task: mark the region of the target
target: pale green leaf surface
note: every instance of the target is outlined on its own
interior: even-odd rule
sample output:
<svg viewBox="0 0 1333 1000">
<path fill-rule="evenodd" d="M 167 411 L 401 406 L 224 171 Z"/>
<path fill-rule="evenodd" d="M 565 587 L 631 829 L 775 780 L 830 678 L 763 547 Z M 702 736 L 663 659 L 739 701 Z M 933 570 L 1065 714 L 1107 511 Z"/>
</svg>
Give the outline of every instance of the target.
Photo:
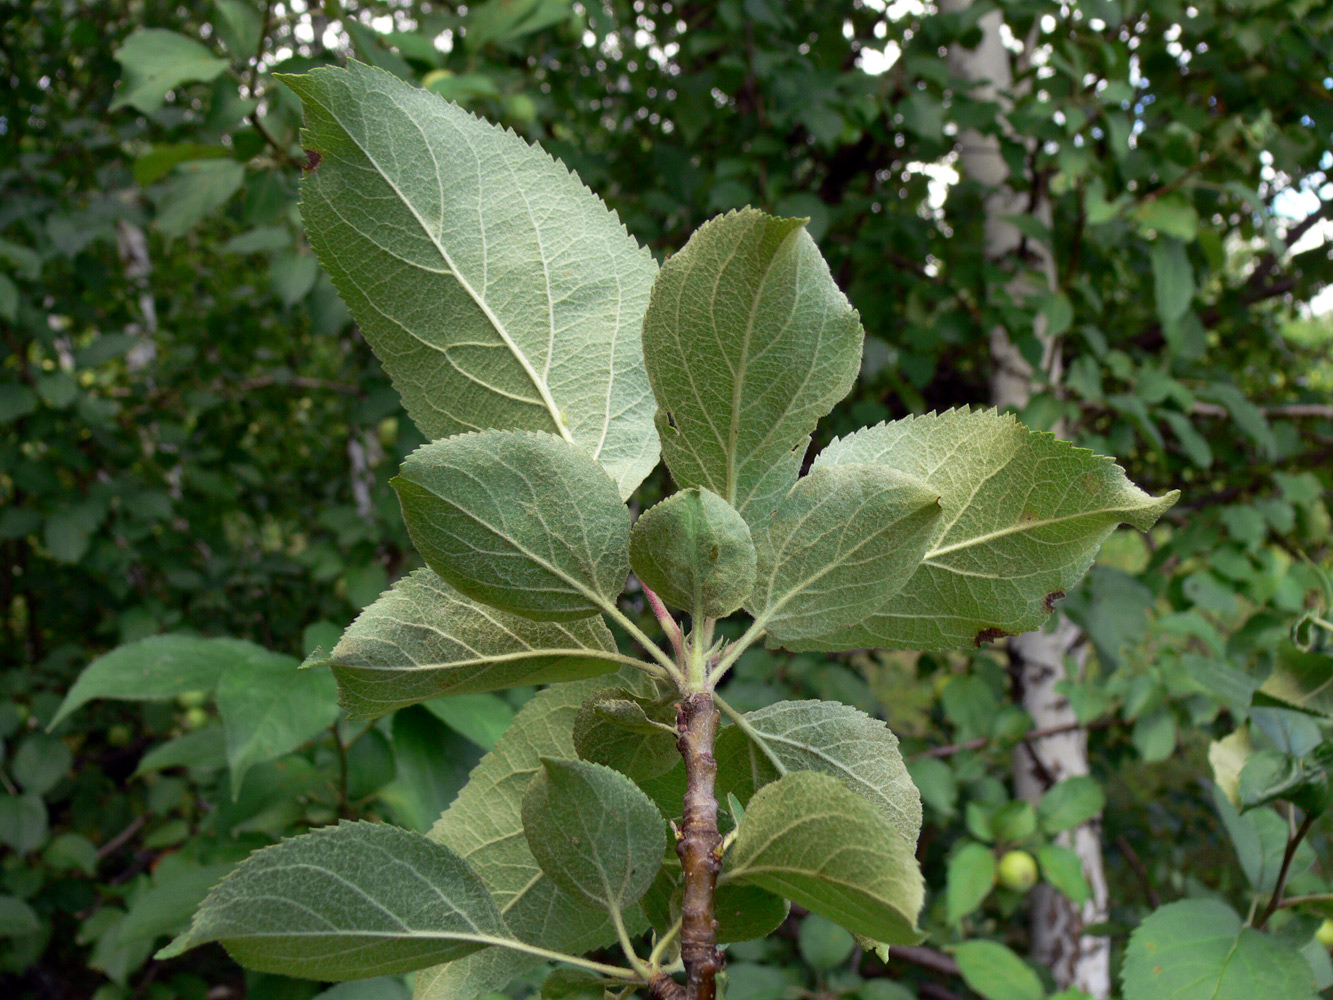
<svg viewBox="0 0 1333 1000">
<path fill-rule="evenodd" d="M 616 601 L 628 576 L 629 513 L 606 474 L 584 450 L 552 435 L 522 432 L 490 431 L 460 435 L 425 445 L 411 453 L 392 483 L 399 495 L 410 536 L 430 568 L 467 596 L 506 611 L 545 621 L 585 618 Z"/>
<path fill-rule="evenodd" d="M 219 680 L 217 691 L 218 709 L 224 723 L 228 764 L 231 771 L 233 801 L 238 797 L 245 773 L 253 765 L 286 754 L 317 736 L 333 724 L 339 714 L 336 686 L 332 675 L 323 671 L 300 670 L 298 661 L 290 657 L 250 661 L 244 660 L 231 665 Z"/>
<path fill-rule="evenodd" d="M 610 688 L 598 692 L 586 701 L 576 716 L 572 733 L 575 749 L 581 759 L 613 768 L 637 782 L 647 781 L 665 774 L 683 762 L 676 744 L 674 698 L 669 696 L 655 699 L 642 698 L 623 688 Z"/>
<path fill-rule="evenodd" d="M 499 690 L 523 685 L 552 683 L 611 673 L 618 669 L 616 645 L 604 622 L 598 617 L 567 623 L 538 622 L 489 607 L 464 596 L 430 569 L 421 569 L 402 579 L 359 615 L 329 654 L 329 662 L 338 681 L 342 705 L 353 719 L 373 718 L 408 705 L 439 697 Z"/>
<path fill-rule="evenodd" d="M 850 706 L 828 700 L 781 701 L 743 716 L 753 736 L 734 725 L 723 729 L 717 737 L 715 755 L 718 762 L 718 797 L 734 792 L 744 803 L 755 791 L 791 771 L 818 771 L 830 775 L 875 806 L 914 850 L 922 822 L 921 797 L 904 764 L 897 738 L 886 724 Z"/>
<path fill-rule="evenodd" d="M 431 439 L 489 427 L 558 433 L 582 446 L 607 469 L 622 498 L 628 496 L 658 462 L 658 444 L 652 421 L 654 403 L 643 364 L 640 328 L 657 265 L 608 208 L 562 165 L 538 148 L 434 95 L 360 63 L 343 69 L 325 68 L 283 80 L 302 98 L 305 114 L 304 145 L 322 154 L 319 168 L 303 179 L 301 214 L 313 247 L 394 382 L 417 426 Z"/>
<path fill-rule="evenodd" d="M 1008 948 L 994 941 L 975 940 L 965 942 L 957 947 L 954 953 L 962 977 L 969 987 L 987 1000 L 1042 1000 L 1046 992 L 1037 973 Z"/>
<path fill-rule="evenodd" d="M 214 159 L 186 162 L 177 167 L 164 187 L 158 200 L 154 226 L 170 239 L 182 236 L 207 217 L 227 203 L 240 188 L 244 180 L 245 169 L 241 164 L 229 159 Z"/>
<path fill-rule="evenodd" d="M 584 701 L 605 685 L 597 678 L 566 683 L 541 691 L 523 707 L 492 753 L 487 754 L 428 835 L 466 859 L 495 898 L 513 934 L 528 943 L 576 954 L 615 940 L 615 932 L 605 912 L 585 905 L 564 893 L 544 873 L 529 849 L 521 819 L 521 802 L 544 757 L 571 759 L 577 757 L 571 736 L 574 720 Z M 416 1000 L 470 1000 L 505 986 L 511 979 L 539 963 L 533 957 L 498 949 L 488 949 L 417 975 Z M 632 684 L 637 676 L 626 671 L 619 683 Z"/>
<path fill-rule="evenodd" d="M 1255 1000 L 1259 998 L 1314 999 L 1316 985 L 1311 966 L 1298 952 L 1285 948 L 1270 937 L 1243 925 L 1238 915 L 1223 902 L 1207 899 L 1191 899 L 1165 905 L 1147 917 L 1131 935 L 1122 969 L 1124 1000 Z"/>
<path fill-rule="evenodd" d="M 924 897 L 923 879 L 911 847 L 878 810 L 831 776 L 807 771 L 793 772 L 757 792 L 748 805 L 736 839 L 727 856 L 722 878 L 729 882 L 755 885 L 838 922 L 849 930 L 889 944 L 915 943 L 922 938 L 915 925 Z"/>
<path fill-rule="evenodd" d="M 678 492 L 643 513 L 633 525 L 630 544 L 631 565 L 640 579 L 668 604 L 698 617 L 725 617 L 738 609 L 749 595 L 755 580 L 756 553 L 749 528 L 742 517 L 722 498 L 707 488 L 690 488 Z"/>
<path fill-rule="evenodd" d="M 1070 899 L 1076 905 L 1081 906 L 1092 896 L 1092 890 L 1083 871 L 1082 860 L 1074 850 L 1060 845 L 1048 844 L 1036 848 L 1036 856 L 1043 879 Z"/>
<path fill-rule="evenodd" d="M 42 926 L 36 913 L 24 900 L 11 895 L 0 895 L 0 938 L 32 934 L 38 932 Z"/>
<path fill-rule="evenodd" d="M 1089 775 L 1077 775 L 1063 780 L 1049 788 L 1043 795 L 1037 810 L 1043 830 L 1049 834 L 1070 830 L 1092 819 L 1104 809 L 1106 800 L 1104 791 L 1099 783 Z"/>
<path fill-rule="evenodd" d="M 357 822 L 321 829 L 252 854 L 210 893 L 195 916 L 191 929 L 158 954 L 170 958 L 205 942 L 220 941 L 240 964 L 255 970 L 329 981 L 361 978 L 413 970 L 465 954 L 491 942 L 512 937 L 492 898 L 473 870 L 451 850 L 424 837 L 388 825 Z"/>
<path fill-rule="evenodd" d="M 51 724 L 52 728 L 85 703 L 100 698 L 127 700 L 162 700 L 193 691 L 213 692 L 223 673 L 234 666 L 243 665 L 276 668 L 289 664 L 292 658 L 267 650 L 253 642 L 232 638 L 209 638 L 169 634 L 150 637 L 123 645 L 96 659 L 84 670 L 66 696 Z"/>
<path fill-rule="evenodd" d="M 1037 628 L 1050 615 L 1052 602 L 1062 597 L 1087 570 L 1102 543 L 1122 521 L 1145 531 L 1178 499 L 1177 490 L 1155 499 L 1134 486 L 1111 459 L 1080 449 L 1049 434 L 1031 431 L 1011 416 L 989 411 L 954 410 L 909 418 L 869 428 L 832 443 L 814 462 L 814 470 L 851 463 L 881 463 L 919 477 L 942 495 L 943 511 L 921 564 L 901 591 L 862 624 L 786 646 L 796 650 L 839 650 L 868 647 L 940 650 L 959 648 Z"/>
<path fill-rule="evenodd" d="M 148 115 L 159 110 L 167 93 L 183 83 L 213 80 L 227 69 L 227 60 L 216 57 L 199 42 L 171 31 L 153 28 L 141 28 L 128 37 L 113 55 L 123 68 L 124 79 L 110 106 L 111 111 L 129 105 Z"/>
<path fill-rule="evenodd" d="M 850 389 L 860 364 L 863 333 L 857 314 L 837 287 L 820 252 L 799 219 L 778 219 L 748 208 L 707 221 L 664 266 L 653 288 L 643 329 L 645 364 L 659 406 L 656 419 L 664 457 L 678 485 L 707 487 L 737 509 L 753 529 L 762 524 L 796 480 L 810 432 Z"/>
<path fill-rule="evenodd" d="M 1279 703 L 1292 706 L 1314 714 L 1333 717 L 1333 656 L 1315 651 L 1305 652 L 1290 643 L 1283 643 L 1279 650 L 1278 661 L 1273 671 L 1259 689 L 1259 693 Z"/>
<path fill-rule="evenodd" d="M 819 468 L 800 480 L 780 502 L 770 521 L 756 530 L 757 568 L 755 588 L 745 606 L 777 645 L 824 634 L 862 620 L 885 605 L 917 569 L 941 512 L 939 492 L 916 478 L 882 465 L 852 464 Z"/>
<path fill-rule="evenodd" d="M 586 761 L 543 759 L 543 769 L 537 774 L 524 797 L 521 812 L 529 847 L 545 874 L 570 895 L 610 911 L 622 912 L 644 894 L 656 875 L 666 844 L 663 818 L 649 798 L 628 777 L 608 767 Z"/>
<path fill-rule="evenodd" d="M 947 922 L 954 927 L 966 916 L 978 908 L 994 888 L 996 877 L 996 861 L 994 853 L 990 847 L 974 842 L 967 842 L 954 852 L 948 862 L 945 893 Z"/>
</svg>

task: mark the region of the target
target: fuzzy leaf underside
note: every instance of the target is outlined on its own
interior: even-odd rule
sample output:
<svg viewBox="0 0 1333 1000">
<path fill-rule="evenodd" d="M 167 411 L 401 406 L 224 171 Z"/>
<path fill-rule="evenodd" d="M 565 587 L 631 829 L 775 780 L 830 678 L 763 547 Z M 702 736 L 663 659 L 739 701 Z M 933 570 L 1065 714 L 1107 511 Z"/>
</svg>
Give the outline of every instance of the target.
<svg viewBox="0 0 1333 1000">
<path fill-rule="evenodd" d="M 837 287 L 820 252 L 799 219 L 777 219 L 749 207 L 708 221 L 664 266 L 653 288 L 643 328 L 644 361 L 659 408 L 656 417 L 664 457 L 678 485 L 707 487 L 735 507 L 753 528 L 762 523 L 796 480 L 810 432 L 850 389 L 859 367 L 864 334 L 857 314 Z"/>
<path fill-rule="evenodd" d="M 209 893 L 195 916 L 190 929 L 159 954 L 166 959 L 205 942 L 220 941 L 239 963 L 253 970 L 335 982 L 405 972 L 466 955 L 491 940 L 512 938 L 490 893 L 470 867 L 451 850 L 422 836 L 384 824 L 356 822 L 321 829 L 253 853 Z"/>
<path fill-rule="evenodd" d="M 919 477 L 940 493 L 943 511 L 920 566 L 899 593 L 862 623 L 783 645 L 796 651 L 831 651 L 869 647 L 943 650 L 967 647 L 1040 627 L 1060 598 L 1084 575 L 1101 545 L 1120 522 L 1146 531 L 1178 499 L 1178 490 L 1155 499 L 1133 485 L 1112 460 L 1042 432 L 1032 431 L 1011 416 L 989 411 L 954 410 L 912 417 L 862 430 L 830 444 L 813 463 L 812 471 L 849 464 L 878 463 Z"/>
<path fill-rule="evenodd" d="M 302 182 L 301 218 L 317 255 L 401 394 L 410 416 L 429 439 L 489 428 L 541 431 L 568 436 L 603 465 L 625 499 L 658 462 L 654 402 L 643 365 L 640 327 L 658 266 L 609 209 L 560 163 L 514 134 L 377 69 L 353 61 L 344 69 L 328 67 L 281 79 L 301 98 L 305 114 L 304 145 L 321 157 Z"/>
<path fill-rule="evenodd" d="M 762 748 L 737 726 L 727 727 L 719 734 L 715 753 L 718 763 L 718 796 L 723 799 L 732 792 L 744 803 L 759 789 L 789 772 L 816 771 L 828 774 L 873 805 L 888 820 L 914 851 L 923 818 L 920 794 L 908 773 L 896 737 L 886 724 L 850 706 L 832 701 L 783 701 L 744 715 L 747 723 L 763 744 Z M 774 756 L 784 769 L 779 772 Z"/>
<path fill-rule="evenodd" d="M 410 455 L 393 481 L 412 540 L 430 568 L 467 596 L 497 608 L 539 620 L 556 621 L 589 617 L 618 597 L 628 576 L 629 514 L 606 474 L 583 450 L 553 435 L 524 432 L 489 431 L 465 434 L 423 445 Z"/>
<path fill-rule="evenodd" d="M 524 834 L 521 813 L 522 800 L 544 757 L 576 759 L 571 733 L 575 717 L 584 701 L 603 687 L 607 679 L 595 678 L 561 684 L 541 691 L 521 709 L 495 747 L 474 769 L 468 782 L 429 833 L 430 838 L 448 846 L 468 862 L 494 896 L 511 931 L 524 942 L 577 955 L 615 940 L 615 931 L 605 912 L 583 904 L 560 890 L 542 870 L 530 850 Z M 502 987 L 538 963 L 538 959 L 493 947 L 417 974 L 416 1000 L 471 1000 Z M 616 681 L 631 688 L 640 684 L 638 672 L 626 670 Z"/>
<path fill-rule="evenodd" d="M 464 596 L 429 569 L 418 570 L 401 580 L 357 616 L 328 657 L 339 684 L 341 703 L 353 720 L 375 718 L 402 707 L 443 696 L 493 691 L 529 684 L 547 684 L 603 675 L 618 670 L 614 640 L 601 617 L 594 617 L 567 623 L 539 622 L 483 605 Z"/>
<path fill-rule="evenodd" d="M 877 942 L 908 945 L 922 939 L 915 925 L 925 896 L 922 876 L 910 845 L 876 808 L 830 775 L 809 771 L 793 772 L 761 789 L 750 801 L 726 861 L 722 878 L 728 882 L 754 885 L 799 904 Z"/>
<path fill-rule="evenodd" d="M 771 519 L 756 532 L 757 567 L 755 588 L 745 608 L 763 623 L 773 643 L 782 645 L 857 622 L 881 607 L 903 586 L 920 562 L 933 528 L 940 516 L 939 494 L 918 479 L 884 466 L 857 464 L 817 469 L 799 481 L 781 501 Z"/>
</svg>

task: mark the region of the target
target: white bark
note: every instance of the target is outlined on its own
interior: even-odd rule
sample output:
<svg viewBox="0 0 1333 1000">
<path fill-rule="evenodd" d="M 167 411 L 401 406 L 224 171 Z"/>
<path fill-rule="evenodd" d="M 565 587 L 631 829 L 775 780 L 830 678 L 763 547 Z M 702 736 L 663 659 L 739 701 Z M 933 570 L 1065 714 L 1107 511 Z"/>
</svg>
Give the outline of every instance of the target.
<svg viewBox="0 0 1333 1000">
<path fill-rule="evenodd" d="M 1083 936 L 1083 926 L 1107 920 L 1107 895 L 1099 823 L 1093 822 L 1064 835 L 1063 840 L 1079 854 L 1093 897 L 1080 908 L 1045 885 L 1034 891 L 1031 921 L 1033 958 L 1049 967 L 1060 988 L 1076 987 L 1100 1000 L 1111 996 L 1109 939 Z M 959 136 L 960 165 L 965 176 L 988 187 L 984 234 L 987 257 L 995 260 L 1013 256 L 1024 246 L 1022 232 L 1005 217 L 1028 212 L 1050 227 L 1050 202 L 1013 189 L 998 137 L 967 130 Z M 1022 703 L 1038 728 L 1064 726 L 1078 721 L 1067 700 L 1054 689 L 1067 674 L 1066 663 L 1077 648 L 1087 654 L 1080 630 L 1058 613 L 1053 628 L 1012 639 L 1009 648 L 1018 672 Z M 1076 730 L 1020 746 L 1013 763 L 1015 793 L 1035 803 L 1055 781 L 1089 772 L 1086 731 Z M 981 18 L 982 40 L 974 50 L 953 46 L 948 57 L 954 74 L 974 84 L 976 95 L 1008 108 L 1014 80 L 1012 56 L 1002 40 L 1003 13 L 995 10 Z M 1033 393 L 1035 373 L 1003 327 L 990 331 L 992 402 L 999 407 L 1022 408 Z M 1026 245 L 1031 259 L 1016 261 L 1015 275 L 1007 290 L 1017 298 L 1055 286 L 1055 267 L 1048 248 L 1032 240 Z M 1060 379 L 1061 360 L 1058 342 L 1046 336 L 1044 318 L 1038 317 L 1035 334 L 1044 347 L 1043 372 L 1054 383 Z M 940 0 L 941 12 L 965 10 L 972 0 Z M 1075 655 L 1076 669 L 1081 669 L 1081 655 Z"/>
</svg>

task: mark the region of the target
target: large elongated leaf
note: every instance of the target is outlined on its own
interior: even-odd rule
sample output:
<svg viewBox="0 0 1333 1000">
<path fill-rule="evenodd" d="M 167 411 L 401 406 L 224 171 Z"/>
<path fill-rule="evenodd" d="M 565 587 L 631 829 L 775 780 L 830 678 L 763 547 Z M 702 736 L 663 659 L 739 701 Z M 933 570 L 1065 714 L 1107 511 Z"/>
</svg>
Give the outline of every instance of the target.
<svg viewBox="0 0 1333 1000">
<path fill-rule="evenodd" d="M 304 144 L 321 155 L 319 166 L 302 181 L 302 218 L 315 251 L 399 390 L 414 421 L 430 439 L 487 428 L 546 431 L 578 443 L 605 467 L 626 498 L 658 461 L 658 444 L 652 423 L 653 401 L 643 366 L 640 327 L 657 267 L 650 254 L 628 235 L 617 217 L 564 166 L 515 135 L 378 70 L 354 62 L 345 69 L 321 68 L 303 76 L 282 78 L 302 99 L 305 112 Z"/>
<path fill-rule="evenodd" d="M 255 764 L 284 755 L 319 735 L 333 723 L 339 714 L 333 677 L 321 671 L 300 671 L 296 660 L 290 657 L 242 660 L 230 666 L 220 680 L 217 690 L 218 707 L 224 723 L 233 799 L 238 798 L 245 773 Z"/>
<path fill-rule="evenodd" d="M 755 588 L 745 607 L 764 625 L 775 644 L 817 635 L 863 620 L 898 592 L 919 564 L 940 513 L 939 492 L 914 477 L 884 466 L 853 465 L 823 467 L 800 480 L 780 503 L 770 521 L 756 533 L 757 567 Z"/>
<path fill-rule="evenodd" d="M 880 463 L 918 476 L 942 495 L 943 512 L 919 568 L 902 590 L 862 624 L 785 646 L 801 650 L 838 650 L 870 646 L 938 650 L 959 648 L 1038 628 L 1053 606 L 1087 570 L 1101 544 L 1122 521 L 1145 531 L 1178 499 L 1178 490 L 1155 499 L 1133 485 L 1115 462 L 1042 432 L 1033 432 L 1012 417 L 991 411 L 954 410 L 877 425 L 834 442 L 815 460 L 814 470 L 855 463 Z"/>
<path fill-rule="evenodd" d="M 1169 904 L 1152 913 L 1131 935 L 1122 971 L 1125 1000 L 1250 1000 L 1282 997 L 1294 1000 L 1313 1000 L 1317 991 L 1312 968 L 1297 951 L 1286 948 L 1271 937 L 1243 925 L 1239 916 L 1223 902 L 1207 899 L 1192 899 Z"/>
<path fill-rule="evenodd" d="M 585 618 L 617 599 L 628 577 L 629 513 L 606 474 L 582 449 L 550 434 L 489 431 L 462 435 L 424 445 L 410 455 L 392 484 L 398 492 L 410 536 L 430 567 L 466 596 L 532 618 L 551 621 Z"/>
<path fill-rule="evenodd" d="M 523 799 L 522 815 L 528 846 L 546 874 L 570 895 L 610 911 L 622 912 L 642 897 L 657 874 L 666 845 L 663 818 L 651 801 L 627 776 L 602 765 L 583 761 L 546 759 Z"/>
<path fill-rule="evenodd" d="M 194 691 L 213 692 L 222 674 L 233 666 L 247 665 L 273 669 L 290 664 L 290 657 L 267 650 L 253 642 L 231 638 L 207 638 L 183 635 L 159 635 L 125 644 L 94 660 L 81 674 L 66 696 L 51 724 L 55 726 L 88 701 L 103 698 L 126 700 L 159 700 Z"/>
<path fill-rule="evenodd" d="M 442 696 L 492 691 L 528 684 L 548 684 L 615 672 L 618 656 L 613 638 L 602 619 L 594 617 L 566 624 L 540 622 L 494 609 L 467 598 L 429 569 L 421 569 L 402 579 L 362 612 L 342 636 L 328 660 L 339 683 L 341 702 L 353 719 L 373 718 L 405 706 Z"/>
<path fill-rule="evenodd" d="M 726 881 L 759 886 L 840 923 L 849 930 L 888 944 L 916 943 L 921 937 L 915 923 L 925 895 L 922 875 L 908 843 L 876 808 L 829 775 L 807 771 L 793 772 L 760 790 L 751 800 L 727 859 L 722 878 Z"/>
<path fill-rule="evenodd" d="M 734 793 L 745 802 L 756 790 L 792 771 L 819 771 L 831 776 L 878 808 L 914 850 L 923 818 L 920 795 L 905 766 L 896 737 L 886 724 L 854 708 L 834 701 L 783 701 L 744 715 L 750 734 L 735 726 L 724 729 L 718 736 L 715 753 L 718 763 L 719 796 Z"/>
<path fill-rule="evenodd" d="M 467 784 L 429 834 L 466 859 L 495 898 L 511 931 L 524 942 L 576 954 L 612 941 L 616 934 L 605 912 L 586 905 L 564 893 L 546 876 L 528 848 L 521 817 L 521 802 L 544 757 L 571 759 L 576 757 L 571 735 L 575 717 L 584 701 L 605 684 L 600 678 L 566 683 L 542 691 L 524 706 L 497 745 L 477 766 Z M 502 987 L 538 962 L 532 957 L 498 949 L 489 949 L 417 975 L 417 1000 L 470 1000 Z M 634 684 L 638 675 L 626 674 L 618 683 Z"/>
<path fill-rule="evenodd" d="M 475 873 L 453 851 L 422 836 L 384 824 L 344 823 L 297 837 L 251 855 L 207 895 L 189 930 L 158 954 L 165 959 L 207 942 L 220 941 L 237 961 L 251 969 L 328 981 L 364 978 L 417 969 L 469 953 L 488 944 L 513 939 L 493 899 Z"/>
<path fill-rule="evenodd" d="M 713 219 L 698 229 L 683 249 L 667 261 L 654 287 L 643 328 L 645 363 L 659 407 L 656 419 L 666 462 L 679 485 L 707 487 L 734 506 L 753 528 L 762 523 L 796 480 L 809 435 L 817 423 L 850 389 L 860 364 L 863 332 L 857 315 L 834 282 L 819 251 L 800 219 L 778 219 L 749 208 Z"/>
</svg>

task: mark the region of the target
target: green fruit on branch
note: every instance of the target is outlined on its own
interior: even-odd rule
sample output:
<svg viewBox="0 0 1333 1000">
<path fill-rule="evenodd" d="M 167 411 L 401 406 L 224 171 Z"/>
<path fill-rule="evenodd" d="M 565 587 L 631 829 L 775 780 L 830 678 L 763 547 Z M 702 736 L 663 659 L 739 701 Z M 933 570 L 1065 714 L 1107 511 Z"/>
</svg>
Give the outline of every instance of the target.
<svg viewBox="0 0 1333 1000">
<path fill-rule="evenodd" d="M 1002 857 L 998 865 L 997 874 L 999 884 L 1008 889 L 1023 893 L 1031 889 L 1038 880 L 1038 866 L 1032 855 L 1022 850 L 1011 850 Z"/>
<path fill-rule="evenodd" d="M 1327 948 L 1333 948 L 1333 919 L 1325 919 L 1316 932 L 1315 937 L 1317 942 Z"/>
</svg>

